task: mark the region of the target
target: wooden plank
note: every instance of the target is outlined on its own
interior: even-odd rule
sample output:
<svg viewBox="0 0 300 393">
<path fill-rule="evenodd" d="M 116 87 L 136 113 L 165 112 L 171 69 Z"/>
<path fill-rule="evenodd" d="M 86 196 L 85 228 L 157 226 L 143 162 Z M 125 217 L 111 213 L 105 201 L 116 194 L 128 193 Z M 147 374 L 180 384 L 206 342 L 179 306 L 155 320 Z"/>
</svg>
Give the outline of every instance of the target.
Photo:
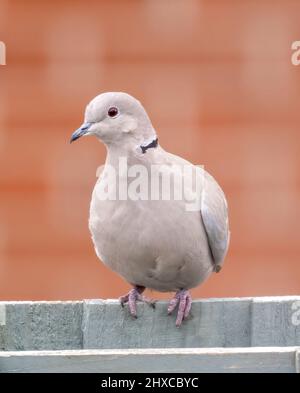
<svg viewBox="0 0 300 393">
<path fill-rule="evenodd" d="M 253 298 L 252 305 L 252 331 L 251 346 L 270 346 L 274 345 L 279 346 L 293 346 L 300 345 L 300 324 L 296 324 L 294 316 L 297 311 L 294 305 L 299 302 L 299 296 L 292 296 L 288 297 L 273 297 Z"/>
<path fill-rule="evenodd" d="M 0 372 L 24 372 L 28 373 L 35 372 L 59 372 L 78 373 L 93 372 L 97 373 L 106 372 L 143 372 L 147 373 L 156 372 L 170 372 L 174 373 L 185 372 L 202 372 L 235 373 L 243 372 L 268 373 L 292 373 L 296 372 L 295 363 L 296 348 L 245 348 L 177 349 L 142 349 L 120 350 L 78 350 L 54 351 L 0 352 Z"/>
<path fill-rule="evenodd" d="M 212 299 L 210 300 L 193 301 L 191 316 L 178 330 L 175 325 L 175 315 L 167 316 L 167 302 L 159 302 L 154 310 L 145 304 L 138 304 L 138 320 L 133 320 L 126 307 L 122 309 L 117 301 L 106 302 L 97 300 L 85 302 L 83 322 L 84 342 L 84 348 L 88 349 L 105 348 L 109 349 L 134 348 L 160 348 L 227 347 L 246 347 L 250 345 L 250 315 L 251 299 Z"/>
<path fill-rule="evenodd" d="M 262 298 L 236 298 L 195 300 L 192 305 L 191 318 L 183 323 L 179 330 L 175 325 L 175 315 L 167 316 L 167 302 L 158 302 L 155 310 L 144 304 L 138 303 L 138 319 L 132 319 L 126 306 L 122 309 L 117 300 L 94 300 L 67 302 L 0 302 L 0 350 L 12 351 L 17 350 L 56 350 L 79 349 L 118 349 L 141 348 L 190 348 L 272 346 L 300 346 L 300 326 L 293 316 L 297 310 L 291 306 L 297 301 L 300 302 L 300 297 L 292 297 Z"/>
<path fill-rule="evenodd" d="M 0 302 L 3 323 L 0 327 L 0 350 L 30 350 L 77 349 L 82 348 L 82 302 L 73 302 L 69 301 L 61 302 L 57 301 L 49 302 L 34 302 L 24 301 L 22 302 Z"/>
</svg>

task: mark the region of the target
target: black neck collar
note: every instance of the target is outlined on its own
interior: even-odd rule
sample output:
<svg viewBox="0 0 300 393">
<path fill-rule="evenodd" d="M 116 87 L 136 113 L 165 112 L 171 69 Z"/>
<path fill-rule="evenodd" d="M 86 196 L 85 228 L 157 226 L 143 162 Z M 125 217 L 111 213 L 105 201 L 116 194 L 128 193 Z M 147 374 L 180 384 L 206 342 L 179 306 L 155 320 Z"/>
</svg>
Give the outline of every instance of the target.
<svg viewBox="0 0 300 393">
<path fill-rule="evenodd" d="M 145 154 L 148 149 L 151 148 L 157 148 L 158 144 L 158 138 L 156 137 L 157 138 L 151 141 L 151 142 L 146 145 L 140 145 L 141 151 L 142 149 L 142 154 Z"/>
</svg>

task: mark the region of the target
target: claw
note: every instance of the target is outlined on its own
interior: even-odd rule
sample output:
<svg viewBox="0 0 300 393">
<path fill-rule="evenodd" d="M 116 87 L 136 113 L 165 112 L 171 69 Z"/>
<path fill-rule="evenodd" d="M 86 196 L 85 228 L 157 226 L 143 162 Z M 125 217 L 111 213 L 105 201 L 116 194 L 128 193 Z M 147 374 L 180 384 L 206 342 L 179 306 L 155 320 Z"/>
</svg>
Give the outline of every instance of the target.
<svg viewBox="0 0 300 393">
<path fill-rule="evenodd" d="M 187 318 L 190 312 L 192 301 L 191 296 L 187 290 L 181 289 L 183 290 L 178 291 L 175 295 L 171 300 L 168 307 L 168 314 L 170 314 L 174 311 L 178 304 L 178 311 L 176 321 L 176 325 L 177 327 L 181 326 L 183 320 Z"/>
<path fill-rule="evenodd" d="M 128 303 L 129 310 L 131 315 L 135 318 L 137 318 L 137 311 L 136 302 L 139 301 L 147 303 L 147 304 L 153 308 L 155 308 L 155 301 L 141 294 L 144 292 L 145 288 L 146 287 L 136 286 L 125 295 L 119 298 L 120 303 L 123 308 L 126 303 Z"/>
<path fill-rule="evenodd" d="M 179 297 L 177 293 L 172 300 L 171 298 L 171 302 L 170 300 L 168 308 L 168 313 L 169 315 L 174 311 L 177 306 L 179 302 Z"/>
</svg>

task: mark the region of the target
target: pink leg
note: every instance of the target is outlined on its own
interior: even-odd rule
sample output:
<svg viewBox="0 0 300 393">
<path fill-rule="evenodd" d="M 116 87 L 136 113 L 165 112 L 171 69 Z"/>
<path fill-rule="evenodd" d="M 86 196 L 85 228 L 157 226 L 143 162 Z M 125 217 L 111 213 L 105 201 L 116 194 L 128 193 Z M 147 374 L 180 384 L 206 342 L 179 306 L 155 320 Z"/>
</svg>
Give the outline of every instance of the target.
<svg viewBox="0 0 300 393">
<path fill-rule="evenodd" d="M 188 317 L 191 307 L 192 301 L 191 296 L 188 291 L 189 290 L 181 289 L 183 290 L 178 291 L 175 295 L 171 300 L 168 307 L 168 314 L 170 314 L 174 311 L 178 304 L 179 304 L 177 316 L 176 321 L 176 326 L 178 327 L 181 325 L 182 321 Z"/>
<path fill-rule="evenodd" d="M 146 296 L 142 295 L 145 289 L 145 287 L 140 286 L 136 286 L 125 295 L 119 298 L 122 308 L 127 303 L 128 303 L 130 314 L 135 318 L 137 318 L 137 313 L 136 302 L 139 301 L 144 302 L 148 304 L 152 307 L 155 308 L 155 301 L 146 297 Z"/>
</svg>

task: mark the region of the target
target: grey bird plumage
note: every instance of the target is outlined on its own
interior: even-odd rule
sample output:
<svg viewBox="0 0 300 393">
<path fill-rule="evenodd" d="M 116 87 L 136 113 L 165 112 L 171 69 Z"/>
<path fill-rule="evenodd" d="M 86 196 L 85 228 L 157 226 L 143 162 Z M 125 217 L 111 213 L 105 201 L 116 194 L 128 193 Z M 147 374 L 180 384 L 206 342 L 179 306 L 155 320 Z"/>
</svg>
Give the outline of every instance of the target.
<svg viewBox="0 0 300 393">
<path fill-rule="evenodd" d="M 176 325 L 180 325 L 183 319 L 187 317 L 191 303 L 190 296 L 187 291 L 203 282 L 214 271 L 219 271 L 224 261 L 229 243 L 228 209 L 224 193 L 213 177 L 204 170 L 181 158 L 165 151 L 157 142 L 157 134 L 145 110 L 139 101 L 125 93 L 104 93 L 93 99 L 87 107 L 83 126 L 73 134 L 72 141 L 84 135 L 94 135 L 106 145 L 107 149 L 106 163 L 93 191 L 90 209 L 89 225 L 96 253 L 103 263 L 135 287 L 122 301 L 128 303 L 132 315 L 136 315 L 135 300 L 149 300 L 141 295 L 144 287 L 164 292 L 173 291 L 177 292 L 169 308 L 170 313 L 179 303 L 179 310 Z M 187 199 L 176 200 L 173 195 L 169 200 L 141 200 L 121 199 L 118 194 L 120 184 L 125 181 L 128 187 L 132 181 L 128 176 L 126 170 L 135 165 L 143 165 L 153 177 L 158 170 L 163 175 L 170 176 L 175 173 L 179 177 L 184 176 L 183 167 L 189 167 L 195 176 L 201 176 L 199 202 L 199 209 L 190 211 L 186 209 Z M 109 169 L 115 168 L 117 184 L 110 184 Z M 104 188 L 108 189 L 111 197 L 104 200 L 100 196 Z M 120 157 L 126 157 L 128 168 L 120 166 Z M 192 193 L 193 183 L 187 193 Z M 177 185 L 172 182 L 176 190 Z"/>
</svg>

